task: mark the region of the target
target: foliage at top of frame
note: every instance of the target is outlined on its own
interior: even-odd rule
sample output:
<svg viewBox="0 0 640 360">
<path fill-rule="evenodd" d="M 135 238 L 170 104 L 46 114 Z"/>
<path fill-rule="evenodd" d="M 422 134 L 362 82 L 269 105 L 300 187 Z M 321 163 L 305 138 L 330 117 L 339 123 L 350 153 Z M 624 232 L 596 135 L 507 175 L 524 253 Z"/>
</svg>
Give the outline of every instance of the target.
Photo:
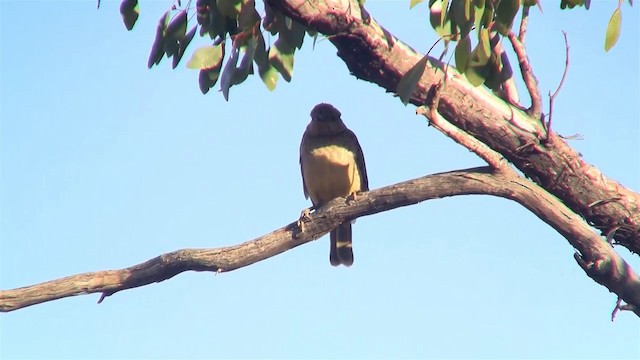
<svg viewBox="0 0 640 360">
<path fill-rule="evenodd" d="M 197 32 L 202 37 L 209 37 L 213 43 L 196 50 L 187 64 L 188 68 L 199 70 L 199 86 L 204 95 L 220 81 L 220 88 L 227 101 L 230 88 L 244 81 L 257 70 L 260 77 L 269 90 L 274 90 L 280 76 L 287 82 L 292 80 L 295 51 L 301 48 L 305 35 L 310 34 L 316 41 L 317 33 L 294 21 L 264 4 L 264 16 L 257 11 L 255 0 L 189 0 L 183 7 L 182 0 L 176 1 L 158 20 L 156 35 L 149 54 L 148 68 L 158 65 L 164 58 L 172 58 L 172 68 L 177 67 Z M 539 0 L 429 0 L 429 22 L 445 44 L 445 50 L 440 58 L 445 55 L 451 42 L 456 43 L 454 53 L 456 68 L 475 86 L 484 85 L 495 90 L 507 79 L 512 76 L 512 70 L 507 66 L 503 66 L 500 54 L 496 49 L 501 38 L 510 34 L 516 17 L 523 7 L 541 6 Z M 396 91 L 406 105 L 426 66 L 426 60 L 422 60 L 403 76 Z M 605 50 L 609 51 L 618 40 L 621 24 L 621 7 L 624 0 L 619 0 L 609 22 L 605 36 Z M 125 28 L 132 31 L 140 12 L 138 0 L 122 0 L 120 10 Z M 572 9 L 578 7 L 590 8 L 591 0 L 560 0 L 560 9 Z M 277 38 L 273 43 L 264 40 L 266 32 Z M 411 9 L 425 0 L 409 0 Z M 364 1 L 357 0 L 361 8 Z"/>
<path fill-rule="evenodd" d="M 156 35 L 149 54 L 148 64 L 149 68 L 159 64 L 164 58 L 172 58 L 172 68 L 177 67 L 197 31 L 201 37 L 209 37 L 211 44 L 195 50 L 187 64 L 187 68 L 200 70 L 199 81 L 200 89 L 204 95 L 220 81 L 220 90 L 228 101 L 230 87 L 244 82 L 256 70 L 269 91 L 275 89 L 279 76 L 289 83 L 293 74 L 293 65 L 295 50 L 301 48 L 307 29 L 289 18 L 265 5 L 263 16 L 257 11 L 254 0 L 191 0 L 182 7 L 182 0 L 177 0 L 175 4 L 160 17 L 156 30 Z M 128 30 L 132 30 L 139 15 L 138 0 L 122 0 L 120 10 L 125 26 Z M 265 31 L 278 38 L 270 46 L 264 36 Z M 316 33 L 309 31 L 310 36 L 316 37 Z M 195 22 L 187 32 L 189 26 L 195 18 Z M 228 41 L 231 48 L 227 49 Z"/>
<path fill-rule="evenodd" d="M 456 42 L 454 53 L 456 67 L 460 73 L 464 74 L 470 83 L 476 86 L 484 84 L 495 91 L 500 84 L 511 76 L 511 70 L 504 66 L 499 52 L 495 50 L 500 41 L 500 37 L 508 36 L 512 31 L 514 20 L 523 7 L 541 6 L 539 0 L 430 0 L 428 4 L 431 25 L 445 43 L 445 50 L 441 57 L 445 55 L 450 42 Z M 398 87 L 398 92 L 402 101 L 406 104 L 421 74 L 420 68 L 425 69 L 419 61 L 403 78 Z M 605 36 L 605 50 L 609 51 L 618 40 L 621 24 L 621 7 L 624 0 L 619 0 L 617 6 L 610 19 Z M 560 0 L 560 9 L 572 9 L 576 7 L 584 7 L 588 10 L 591 4 L 591 0 Z M 425 0 L 410 0 L 410 9 Z M 634 1 L 628 0 L 632 6 Z"/>
</svg>

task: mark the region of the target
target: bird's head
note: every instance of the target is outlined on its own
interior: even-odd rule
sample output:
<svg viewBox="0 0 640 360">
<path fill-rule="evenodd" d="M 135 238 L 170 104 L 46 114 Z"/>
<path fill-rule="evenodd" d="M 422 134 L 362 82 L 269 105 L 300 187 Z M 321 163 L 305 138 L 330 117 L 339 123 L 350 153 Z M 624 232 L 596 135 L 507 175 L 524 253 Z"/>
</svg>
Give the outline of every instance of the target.
<svg viewBox="0 0 640 360">
<path fill-rule="evenodd" d="M 325 103 L 320 103 L 313 108 L 311 112 L 311 117 L 312 121 L 325 122 L 332 122 L 340 120 L 341 114 L 336 108 L 329 104 Z"/>
</svg>

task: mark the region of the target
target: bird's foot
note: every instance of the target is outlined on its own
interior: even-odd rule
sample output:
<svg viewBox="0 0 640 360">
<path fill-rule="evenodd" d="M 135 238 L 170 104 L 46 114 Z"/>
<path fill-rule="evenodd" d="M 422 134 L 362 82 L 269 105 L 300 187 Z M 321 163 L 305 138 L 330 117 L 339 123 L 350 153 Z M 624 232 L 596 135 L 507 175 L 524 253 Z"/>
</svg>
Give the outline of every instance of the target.
<svg viewBox="0 0 640 360">
<path fill-rule="evenodd" d="M 354 191 L 346 197 L 346 201 L 347 205 L 350 205 L 350 203 L 355 201 L 357 197 L 361 192 L 357 191 Z"/>
<path fill-rule="evenodd" d="M 307 208 L 302 211 L 301 212 L 299 219 L 297 221 L 297 226 L 299 229 L 299 234 L 303 232 L 305 227 L 304 223 L 310 220 L 310 212 L 313 208 L 312 206 L 311 208 Z"/>
</svg>

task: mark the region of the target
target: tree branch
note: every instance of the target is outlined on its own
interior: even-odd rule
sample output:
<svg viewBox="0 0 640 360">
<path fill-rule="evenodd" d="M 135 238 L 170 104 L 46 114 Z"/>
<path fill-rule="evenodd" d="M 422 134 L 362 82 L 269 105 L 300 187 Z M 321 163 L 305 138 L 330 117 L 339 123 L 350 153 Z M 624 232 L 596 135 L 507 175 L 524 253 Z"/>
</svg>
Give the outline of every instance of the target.
<svg viewBox="0 0 640 360">
<path fill-rule="evenodd" d="M 517 57 L 522 77 L 531 99 L 531 105 L 527 112 L 533 119 L 541 119 L 541 94 L 538 85 L 537 79 L 536 79 L 529 61 L 525 48 L 513 31 L 508 32 L 508 38 L 510 41 Z"/>
<path fill-rule="evenodd" d="M 640 195 L 631 191 L 620 184 L 604 176 L 598 169 L 583 161 L 577 152 L 554 133 L 547 136 L 543 124 L 487 92 L 484 88 L 472 86 L 450 66 L 447 72 L 447 85 L 443 92 L 437 111 L 458 128 L 462 129 L 501 154 L 528 177 L 557 197 L 605 234 L 617 228 L 613 237 L 617 242 L 636 253 L 640 253 Z M 361 19 L 357 4 L 352 0 L 307 1 L 299 0 L 265 0 L 269 5 L 297 21 L 328 36 L 352 74 L 358 78 L 375 83 L 390 92 L 395 92 L 402 76 L 423 57 L 396 38 L 377 23 L 372 16 L 367 25 Z M 424 73 L 410 100 L 416 106 L 425 105 L 429 90 L 443 78 L 443 64 L 431 57 L 431 65 Z M 351 12 L 345 11 L 351 2 Z"/>
<path fill-rule="evenodd" d="M 506 175 L 502 172 L 494 173 L 487 167 L 427 176 L 363 193 L 354 199 L 337 198 L 311 214 L 305 222 L 303 232 L 294 222 L 261 237 L 235 246 L 213 249 L 184 249 L 161 255 L 145 262 L 125 269 L 84 273 L 17 289 L 0 291 L 0 311 L 6 312 L 41 303 L 71 296 L 94 293 L 103 293 L 100 301 L 116 292 L 166 280 L 185 271 L 229 272 L 271 257 L 320 237 L 339 224 L 348 220 L 422 202 L 426 200 L 458 195 L 484 194 L 508 198 L 520 203 L 558 231 L 577 249 L 576 260 L 589 276 L 616 294 L 634 309 L 640 309 L 640 280 L 627 263 L 580 218 L 555 198 L 527 179 Z"/>
<path fill-rule="evenodd" d="M 491 166 L 492 169 L 502 172 L 509 168 L 502 156 L 481 142 L 450 123 L 436 111 L 439 101 L 439 96 L 443 83 L 441 83 L 433 89 L 435 93 L 429 105 L 420 107 L 416 110 L 416 114 L 426 116 L 431 125 L 448 137 L 477 155 Z"/>
</svg>

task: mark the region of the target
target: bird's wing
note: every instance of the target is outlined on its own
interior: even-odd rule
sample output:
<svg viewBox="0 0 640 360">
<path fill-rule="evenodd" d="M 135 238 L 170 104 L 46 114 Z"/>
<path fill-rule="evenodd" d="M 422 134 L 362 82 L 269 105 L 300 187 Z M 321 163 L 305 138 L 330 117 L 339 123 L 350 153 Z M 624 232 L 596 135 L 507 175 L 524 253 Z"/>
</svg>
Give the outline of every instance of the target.
<svg viewBox="0 0 640 360">
<path fill-rule="evenodd" d="M 351 130 L 347 129 L 346 134 L 347 139 L 346 144 L 352 144 L 353 148 L 350 150 L 354 151 L 356 164 L 360 175 L 361 183 L 361 191 L 368 191 L 369 189 L 367 172 L 365 162 L 364 155 L 361 147 L 355 134 Z"/>
<path fill-rule="evenodd" d="M 303 167 L 303 163 L 302 165 L 303 159 L 302 154 L 304 150 L 304 144 L 306 140 L 306 132 L 303 136 L 300 148 L 300 158 L 299 156 L 300 169 L 302 177 L 302 181 L 304 196 L 305 194 L 305 199 L 309 198 L 308 192 L 306 186 L 304 172 Z"/>
</svg>

